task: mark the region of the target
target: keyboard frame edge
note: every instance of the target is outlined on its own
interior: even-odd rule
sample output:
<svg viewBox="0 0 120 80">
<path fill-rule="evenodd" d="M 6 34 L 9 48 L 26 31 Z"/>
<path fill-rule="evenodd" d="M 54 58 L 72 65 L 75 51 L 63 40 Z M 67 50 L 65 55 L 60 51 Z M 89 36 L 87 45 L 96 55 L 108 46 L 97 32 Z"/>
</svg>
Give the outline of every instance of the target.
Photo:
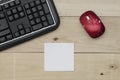
<svg viewBox="0 0 120 80">
<path fill-rule="evenodd" d="M 9 41 L 3 44 L 0 44 L 0 51 L 2 51 L 9 48 L 17 45 L 25 42 L 35 38 L 43 35 L 53 31 L 57 29 L 58 28 L 60 24 L 60 20 L 57 10 L 53 1 L 54 0 L 46 0 L 48 3 L 52 12 L 54 19 L 56 23 L 56 24 L 50 27 L 48 27 L 45 29 L 40 30 L 35 32 L 31 34 L 25 35 L 27 36 L 20 37 L 20 38 Z"/>
</svg>

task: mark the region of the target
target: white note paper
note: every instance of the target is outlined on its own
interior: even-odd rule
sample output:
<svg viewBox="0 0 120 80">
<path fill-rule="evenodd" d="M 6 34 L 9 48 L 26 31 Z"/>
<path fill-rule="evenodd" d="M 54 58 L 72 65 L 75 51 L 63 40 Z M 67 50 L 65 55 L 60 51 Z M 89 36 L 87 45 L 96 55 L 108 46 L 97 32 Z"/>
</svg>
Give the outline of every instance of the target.
<svg viewBox="0 0 120 80">
<path fill-rule="evenodd" d="M 47 71 L 74 71 L 74 43 L 45 43 L 44 52 L 44 70 Z"/>
</svg>

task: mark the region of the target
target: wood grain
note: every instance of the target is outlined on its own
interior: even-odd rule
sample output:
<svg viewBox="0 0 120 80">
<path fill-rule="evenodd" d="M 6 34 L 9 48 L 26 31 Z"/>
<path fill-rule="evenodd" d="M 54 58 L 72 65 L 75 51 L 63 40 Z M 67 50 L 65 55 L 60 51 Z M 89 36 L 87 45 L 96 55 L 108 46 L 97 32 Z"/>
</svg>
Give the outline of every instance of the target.
<svg viewBox="0 0 120 80">
<path fill-rule="evenodd" d="M 5 53 L 0 53 L 0 80 L 13 80 L 13 54 Z"/>
<path fill-rule="evenodd" d="M 17 46 L 9 49 L 2 52 L 0 52 L 0 80 L 120 80 L 120 75 L 119 77 L 120 71 L 120 20 L 120 0 L 54 0 L 56 6 L 60 16 L 61 20 L 61 24 L 59 28 L 55 31 L 27 42 Z M 75 71 L 73 72 L 44 72 L 44 53 L 43 55 L 44 49 L 44 44 L 45 42 L 62 43 L 69 43 L 74 42 L 75 44 Z M 79 21 L 79 16 L 84 12 L 88 10 L 92 10 L 96 12 L 100 17 L 104 23 L 106 27 L 106 31 L 104 35 L 97 39 L 91 39 L 80 24 Z"/>
<path fill-rule="evenodd" d="M 70 1 L 66 0 L 54 0 L 55 3 L 57 7 L 58 11 L 60 14 L 60 16 L 79 16 L 84 12 L 88 10 L 92 10 L 96 12 L 99 16 L 120 16 L 120 7 L 119 9 L 120 5 L 120 1 L 118 0 L 68 0 Z"/>
<path fill-rule="evenodd" d="M 5 51 L 6 52 L 12 52 L 10 53 L 18 52 L 22 52 L 20 53 L 25 52 L 23 53 L 28 52 L 43 52 L 44 50 L 44 43 L 49 42 L 58 43 L 60 42 L 65 43 L 65 42 L 69 43 L 74 42 L 75 44 L 75 52 L 120 52 L 120 25 L 119 27 L 120 23 L 120 17 L 101 17 L 101 18 L 103 21 L 106 27 L 106 31 L 104 35 L 97 39 L 94 39 L 90 38 L 83 28 L 80 24 L 79 22 L 79 18 L 77 17 L 61 17 L 61 24 L 59 28 L 58 30 L 57 28 L 57 30 L 53 32 L 48 34 L 41 37 L 39 37 L 35 39 L 22 44 L 10 49 Z M 57 39 L 57 40 L 55 39 L 56 37 Z"/>
<path fill-rule="evenodd" d="M 119 60 L 120 55 L 115 53 L 111 54 L 97 53 L 98 54 L 90 53 L 92 54 L 87 53 L 85 54 L 83 53 L 75 54 L 75 71 L 73 72 L 44 72 L 44 57 L 43 53 L 35 53 L 29 54 L 31 53 L 14 53 L 16 60 L 15 67 L 16 65 L 15 72 L 15 79 L 18 80 L 50 80 L 82 80 L 119 80 L 120 78 L 119 76 L 120 72 L 120 58 Z M 8 61 L 5 66 L 4 64 L 4 67 L 8 66 L 7 64 L 13 64 L 9 62 Z M 2 80 L 6 80 L 7 78 L 8 77 L 4 77 L 4 79 Z M 2 76 L 7 76 L 6 75 L 6 74 L 2 74 Z M 6 56 L 3 56 L 3 58 L 6 58 Z M 7 68 L 3 68 L 4 71 Z M 1 76 L 0 79 L 1 80 Z"/>
</svg>

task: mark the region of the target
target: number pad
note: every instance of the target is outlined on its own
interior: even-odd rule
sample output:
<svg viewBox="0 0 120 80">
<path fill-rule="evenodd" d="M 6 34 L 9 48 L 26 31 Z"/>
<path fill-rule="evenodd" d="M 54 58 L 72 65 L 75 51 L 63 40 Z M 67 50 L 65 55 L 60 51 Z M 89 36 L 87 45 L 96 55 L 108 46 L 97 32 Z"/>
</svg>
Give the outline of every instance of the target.
<svg viewBox="0 0 120 80">
<path fill-rule="evenodd" d="M 9 10 L 6 12 L 9 20 L 11 22 L 22 18 L 25 17 L 25 14 L 23 9 L 22 6 L 19 6 L 19 7 Z"/>
</svg>

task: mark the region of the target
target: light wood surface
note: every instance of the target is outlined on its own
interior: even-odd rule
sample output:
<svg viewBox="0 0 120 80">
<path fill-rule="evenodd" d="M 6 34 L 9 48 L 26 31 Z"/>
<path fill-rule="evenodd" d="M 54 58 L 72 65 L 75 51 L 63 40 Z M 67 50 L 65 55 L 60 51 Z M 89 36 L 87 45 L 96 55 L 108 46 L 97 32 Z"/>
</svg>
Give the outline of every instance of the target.
<svg viewBox="0 0 120 80">
<path fill-rule="evenodd" d="M 60 16 L 61 22 L 60 27 L 55 31 L 45 35 L 32 40 L 22 44 L 9 49 L 2 52 L 0 52 L 0 80 L 120 80 L 120 75 L 119 77 L 120 71 L 120 7 L 120 0 L 54 0 L 55 3 Z M 44 72 L 44 44 L 45 42 L 62 43 L 69 43 L 74 42 L 75 44 L 75 71 L 73 72 Z M 84 12 L 88 10 L 92 10 L 96 12 L 100 17 L 104 23 L 106 27 L 106 31 L 104 35 L 97 39 L 93 39 L 89 37 L 79 22 L 79 16 Z"/>
<path fill-rule="evenodd" d="M 120 68 L 120 64 L 119 66 L 120 60 L 120 55 L 119 55 L 115 53 L 111 54 L 99 53 L 93 54 L 95 53 L 85 53 L 87 54 L 81 53 L 76 53 L 75 56 L 75 71 L 73 72 L 44 72 L 44 55 L 42 52 L 41 54 L 37 53 L 10 53 L 3 53 L 5 54 L 1 54 L 2 60 L 1 58 L 1 63 L 3 63 L 1 67 L 0 68 L 0 79 L 3 80 L 11 80 L 15 78 L 17 80 L 51 80 L 119 80 L 120 78 L 119 74 Z M 10 64 L 14 64 L 15 70 L 11 67 L 12 65 Z M 14 63 L 12 63 L 12 59 L 13 61 L 15 59 Z M 15 57 L 13 60 L 12 57 L 13 56 Z M 15 77 L 14 75 L 15 73 Z M 14 71 L 16 72 L 13 72 Z M 11 74 L 12 73 L 14 74 Z"/>
</svg>

